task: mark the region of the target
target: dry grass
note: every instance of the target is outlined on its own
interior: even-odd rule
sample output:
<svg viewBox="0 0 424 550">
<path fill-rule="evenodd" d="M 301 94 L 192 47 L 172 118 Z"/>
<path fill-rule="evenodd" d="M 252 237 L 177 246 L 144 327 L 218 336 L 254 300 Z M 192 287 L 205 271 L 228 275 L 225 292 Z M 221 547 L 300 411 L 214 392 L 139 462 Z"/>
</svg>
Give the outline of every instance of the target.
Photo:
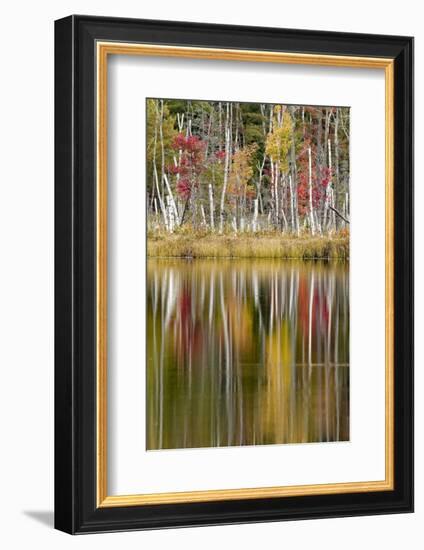
<svg viewBox="0 0 424 550">
<path fill-rule="evenodd" d="M 277 233 L 244 234 L 240 235 L 228 234 L 223 235 L 198 232 L 193 234 L 183 233 L 149 233 L 147 243 L 147 253 L 149 257 L 217 258 L 271 258 L 294 259 L 319 259 L 328 260 L 332 259 L 349 260 L 349 235 L 345 233 L 328 236 L 313 237 L 309 236 L 289 236 Z"/>
</svg>

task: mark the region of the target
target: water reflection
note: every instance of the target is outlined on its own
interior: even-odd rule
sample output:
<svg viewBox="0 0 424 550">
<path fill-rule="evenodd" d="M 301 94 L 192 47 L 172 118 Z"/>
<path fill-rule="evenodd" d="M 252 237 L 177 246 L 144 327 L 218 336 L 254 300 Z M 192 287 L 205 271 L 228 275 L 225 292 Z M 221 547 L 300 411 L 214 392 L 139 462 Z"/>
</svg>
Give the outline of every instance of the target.
<svg viewBox="0 0 424 550">
<path fill-rule="evenodd" d="M 188 448 L 332 441 L 348 440 L 349 436 L 349 283 L 348 265 L 270 260 L 177 260 L 149 259 L 147 270 L 147 449 Z"/>
</svg>

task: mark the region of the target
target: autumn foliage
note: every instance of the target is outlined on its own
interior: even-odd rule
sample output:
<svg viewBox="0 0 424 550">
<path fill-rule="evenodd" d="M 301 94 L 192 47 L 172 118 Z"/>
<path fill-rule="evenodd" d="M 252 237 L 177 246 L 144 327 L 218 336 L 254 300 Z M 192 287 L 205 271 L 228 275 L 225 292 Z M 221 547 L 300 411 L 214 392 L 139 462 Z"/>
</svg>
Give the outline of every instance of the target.
<svg viewBox="0 0 424 550">
<path fill-rule="evenodd" d="M 225 231 L 278 231 L 284 233 L 323 235 L 346 229 L 349 222 L 349 108 L 211 102 L 174 100 L 147 100 L 147 188 L 150 226 L 159 229 L 164 228 L 172 232 L 187 225 L 221 233 Z"/>
</svg>

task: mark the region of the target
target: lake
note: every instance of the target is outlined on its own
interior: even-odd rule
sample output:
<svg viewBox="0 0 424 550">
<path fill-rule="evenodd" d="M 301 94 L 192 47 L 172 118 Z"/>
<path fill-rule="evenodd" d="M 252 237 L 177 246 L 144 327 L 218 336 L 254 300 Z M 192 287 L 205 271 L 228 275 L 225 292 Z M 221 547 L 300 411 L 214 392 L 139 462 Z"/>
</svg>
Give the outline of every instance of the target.
<svg viewBox="0 0 424 550">
<path fill-rule="evenodd" d="M 149 258 L 147 264 L 147 301 L 146 324 L 147 345 L 146 446 L 148 450 L 340 441 L 349 440 L 349 263 L 273 260 L 194 260 Z"/>
</svg>

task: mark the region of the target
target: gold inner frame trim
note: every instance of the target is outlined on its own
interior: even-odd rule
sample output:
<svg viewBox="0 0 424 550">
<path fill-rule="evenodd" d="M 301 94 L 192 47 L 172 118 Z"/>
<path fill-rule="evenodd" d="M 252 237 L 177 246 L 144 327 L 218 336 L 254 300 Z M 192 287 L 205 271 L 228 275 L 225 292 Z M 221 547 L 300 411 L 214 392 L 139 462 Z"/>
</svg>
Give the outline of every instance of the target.
<svg viewBox="0 0 424 550">
<path fill-rule="evenodd" d="M 393 362 L 394 346 L 394 145 L 394 60 L 389 58 L 358 57 L 227 49 L 169 46 L 145 44 L 98 41 L 96 45 L 97 63 L 97 212 L 97 336 L 96 346 L 97 374 L 97 507 L 112 507 L 263 498 L 384 491 L 394 490 L 394 367 Z M 109 55 L 129 55 L 256 62 L 359 68 L 384 69 L 385 73 L 385 226 L 385 430 L 385 480 L 321 484 L 180 492 L 139 494 L 110 496 L 107 492 L 107 63 Z"/>
</svg>

